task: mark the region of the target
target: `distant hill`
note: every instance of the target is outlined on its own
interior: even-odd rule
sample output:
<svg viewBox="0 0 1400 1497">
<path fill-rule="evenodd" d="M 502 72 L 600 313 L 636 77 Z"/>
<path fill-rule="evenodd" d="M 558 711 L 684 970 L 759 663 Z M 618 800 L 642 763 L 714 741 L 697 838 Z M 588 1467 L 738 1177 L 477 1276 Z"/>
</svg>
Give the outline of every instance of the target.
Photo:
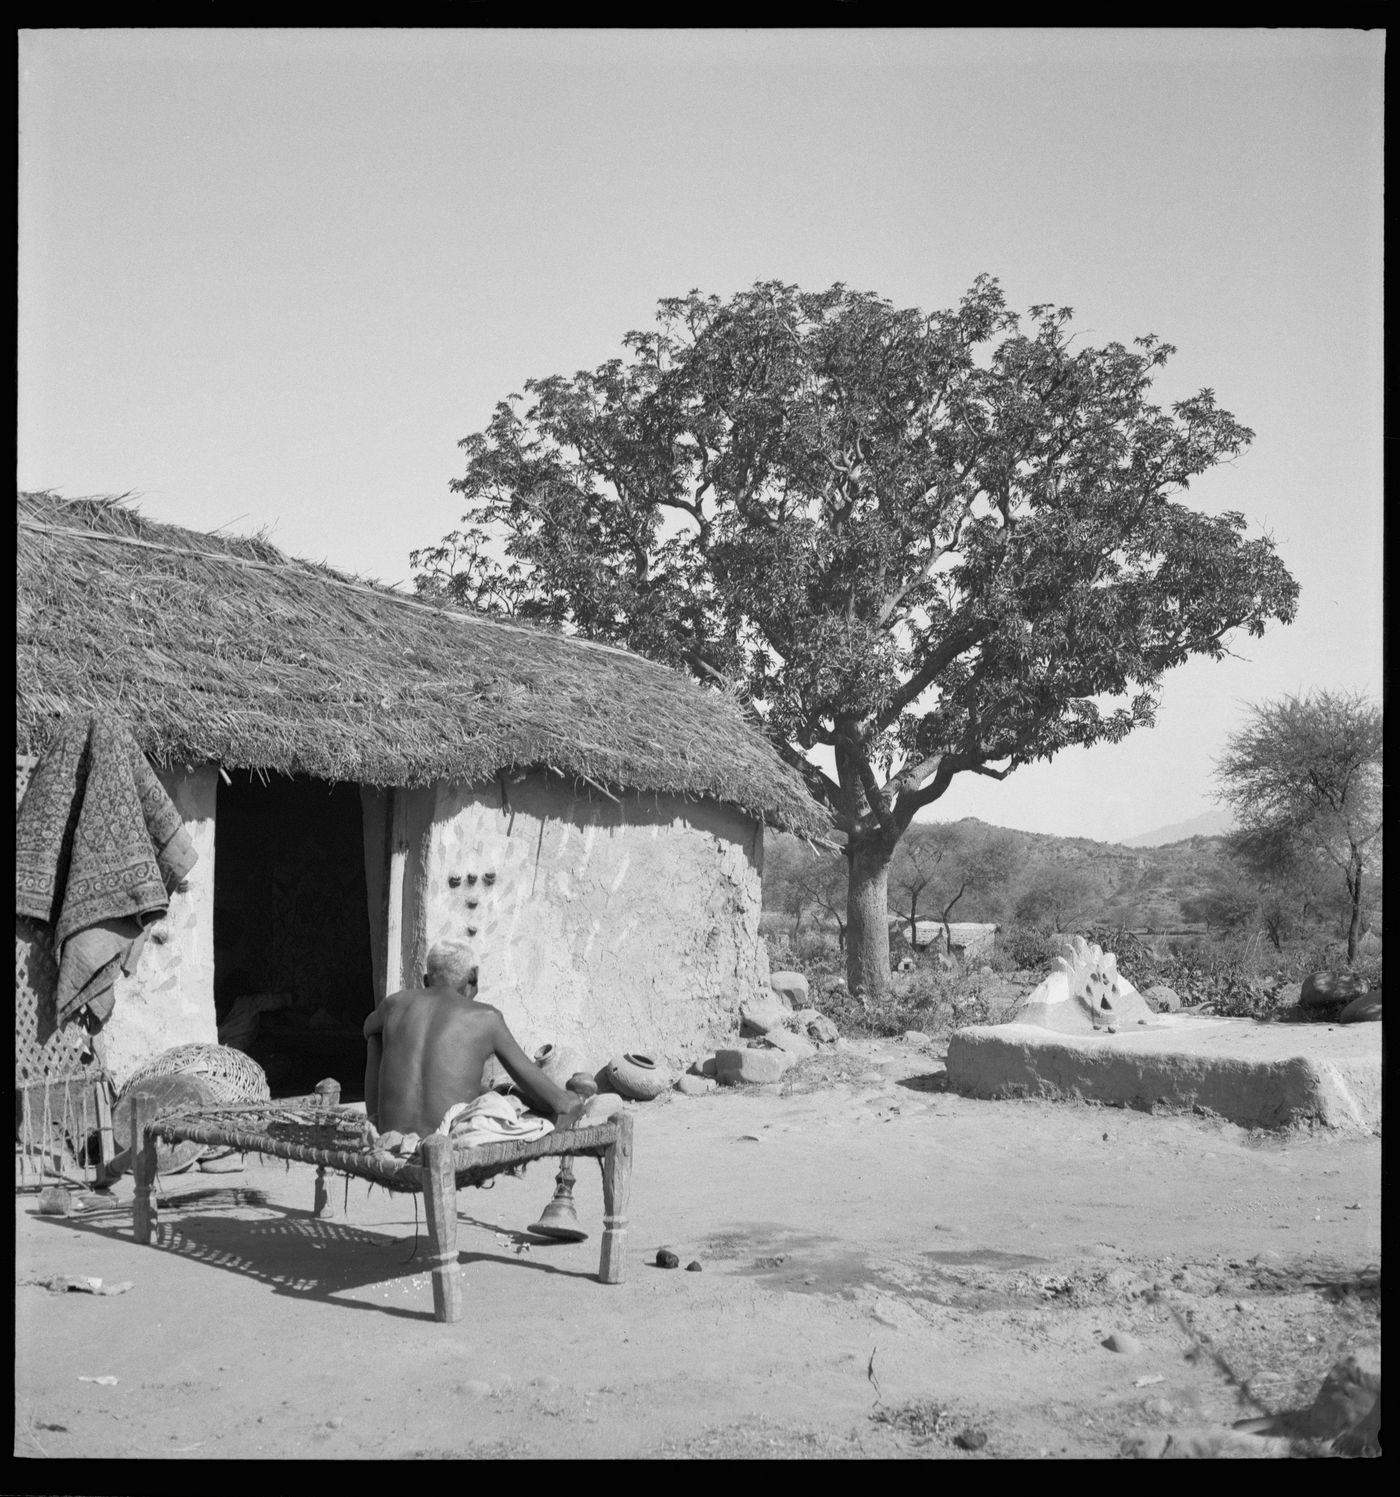
<svg viewBox="0 0 1400 1497">
<path fill-rule="evenodd" d="M 1198 894 L 1217 882 L 1223 869 L 1224 840 L 1221 836 L 1194 834 L 1184 828 L 1165 828 L 1137 846 L 999 828 L 970 816 L 962 822 L 1011 837 L 1017 845 L 1019 872 L 1011 887 L 983 895 L 974 889 L 957 905 L 957 918 L 968 921 L 1005 920 L 1020 890 L 1040 869 L 1062 867 L 1086 874 L 1097 894 L 1087 918 L 1107 924 L 1124 924 L 1133 929 L 1176 930 L 1185 927 L 1180 908 L 1183 899 Z M 927 918 L 934 891 L 919 904 L 918 918 Z M 891 902 L 891 914 L 901 913 L 897 900 Z M 773 843 L 789 840 L 777 833 Z M 772 879 L 765 877 L 765 894 Z M 781 860 L 773 858 L 774 871 Z"/>
<path fill-rule="evenodd" d="M 1119 845 L 1131 848 L 1155 847 L 1185 841 L 1198 836 L 1210 837 L 1226 835 L 1234 828 L 1234 817 L 1221 807 L 1206 812 L 1188 821 L 1169 825 L 1125 839 Z"/>
</svg>

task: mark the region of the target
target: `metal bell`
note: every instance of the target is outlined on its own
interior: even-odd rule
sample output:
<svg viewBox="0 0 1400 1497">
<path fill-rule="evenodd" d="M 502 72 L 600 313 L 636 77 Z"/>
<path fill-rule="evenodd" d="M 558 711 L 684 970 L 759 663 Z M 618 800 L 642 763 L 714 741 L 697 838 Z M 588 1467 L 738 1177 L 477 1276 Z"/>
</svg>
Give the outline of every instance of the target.
<svg viewBox="0 0 1400 1497">
<path fill-rule="evenodd" d="M 583 1241 L 590 1235 L 579 1227 L 572 1195 L 574 1178 L 566 1158 L 556 1178 L 556 1189 L 552 1198 L 543 1211 L 540 1220 L 526 1229 L 531 1234 L 562 1241 Z"/>
</svg>

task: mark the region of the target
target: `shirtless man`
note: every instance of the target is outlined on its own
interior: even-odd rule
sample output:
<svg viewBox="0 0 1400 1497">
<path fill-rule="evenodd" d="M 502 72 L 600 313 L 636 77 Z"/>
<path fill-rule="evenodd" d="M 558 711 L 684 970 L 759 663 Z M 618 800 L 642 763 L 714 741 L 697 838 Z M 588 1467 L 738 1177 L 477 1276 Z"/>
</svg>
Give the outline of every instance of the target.
<svg viewBox="0 0 1400 1497">
<path fill-rule="evenodd" d="M 477 1000 L 478 965 L 470 948 L 461 942 L 441 941 L 428 953 L 425 987 L 391 994 L 371 1014 L 363 1026 L 368 1049 L 365 1089 L 366 1115 L 380 1132 L 432 1134 L 452 1104 L 474 1101 L 488 1089 L 483 1084 L 484 1065 L 494 1054 L 538 1113 L 553 1117 L 558 1129 L 572 1127 L 586 1100 L 560 1088 L 524 1054 L 497 1009 Z"/>
</svg>

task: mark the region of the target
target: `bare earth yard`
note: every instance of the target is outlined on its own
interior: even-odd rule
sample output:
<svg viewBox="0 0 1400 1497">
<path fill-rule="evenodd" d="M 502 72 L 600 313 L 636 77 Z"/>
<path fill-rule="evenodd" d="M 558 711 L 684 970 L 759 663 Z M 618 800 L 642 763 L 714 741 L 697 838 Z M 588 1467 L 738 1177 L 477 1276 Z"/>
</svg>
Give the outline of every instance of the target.
<svg viewBox="0 0 1400 1497">
<path fill-rule="evenodd" d="M 27 1458 L 206 1458 L 1110 1457 L 1138 1433 L 1217 1424 L 1305 1405 L 1340 1352 L 1379 1340 L 1380 1139 L 1345 1135 L 1258 1136 L 1204 1118 L 1155 1116 L 1069 1104 L 970 1101 L 944 1091 L 941 1050 L 893 1041 L 845 1041 L 775 1086 L 638 1105 L 627 1283 L 595 1283 L 602 1194 L 593 1161 L 580 1161 L 576 1196 L 587 1243 L 520 1247 L 553 1190 L 553 1160 L 459 1199 L 467 1317 L 453 1326 L 433 1321 L 429 1278 L 414 1266 L 415 1200 L 352 1183 L 335 1182 L 336 1220 L 311 1217 L 313 1169 L 249 1157 L 240 1173 L 169 1176 L 158 1249 L 131 1242 L 129 1179 L 70 1219 L 38 1216 L 34 1195 L 17 1197 L 16 1455 Z M 36 1282 L 62 1274 L 132 1282 L 124 1294 L 53 1293 Z M 653 1267 L 662 1245 L 702 1272 Z M 1101 1344 L 1117 1331 L 1141 1344 L 1126 1354 Z"/>
</svg>

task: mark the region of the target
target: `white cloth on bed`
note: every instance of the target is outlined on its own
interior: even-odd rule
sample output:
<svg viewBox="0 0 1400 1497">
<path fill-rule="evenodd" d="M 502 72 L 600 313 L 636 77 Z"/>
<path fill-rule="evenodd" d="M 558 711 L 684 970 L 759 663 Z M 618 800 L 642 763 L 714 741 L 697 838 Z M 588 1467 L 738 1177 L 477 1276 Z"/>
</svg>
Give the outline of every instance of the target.
<svg viewBox="0 0 1400 1497">
<path fill-rule="evenodd" d="M 554 1123 L 528 1112 L 526 1103 L 518 1097 L 489 1091 L 471 1102 L 452 1104 L 434 1133 L 450 1137 L 455 1143 L 470 1147 L 488 1143 L 533 1140 L 544 1136 L 554 1130 Z M 372 1134 L 374 1150 L 402 1159 L 409 1159 L 417 1153 L 423 1140 L 417 1132 Z"/>
</svg>

